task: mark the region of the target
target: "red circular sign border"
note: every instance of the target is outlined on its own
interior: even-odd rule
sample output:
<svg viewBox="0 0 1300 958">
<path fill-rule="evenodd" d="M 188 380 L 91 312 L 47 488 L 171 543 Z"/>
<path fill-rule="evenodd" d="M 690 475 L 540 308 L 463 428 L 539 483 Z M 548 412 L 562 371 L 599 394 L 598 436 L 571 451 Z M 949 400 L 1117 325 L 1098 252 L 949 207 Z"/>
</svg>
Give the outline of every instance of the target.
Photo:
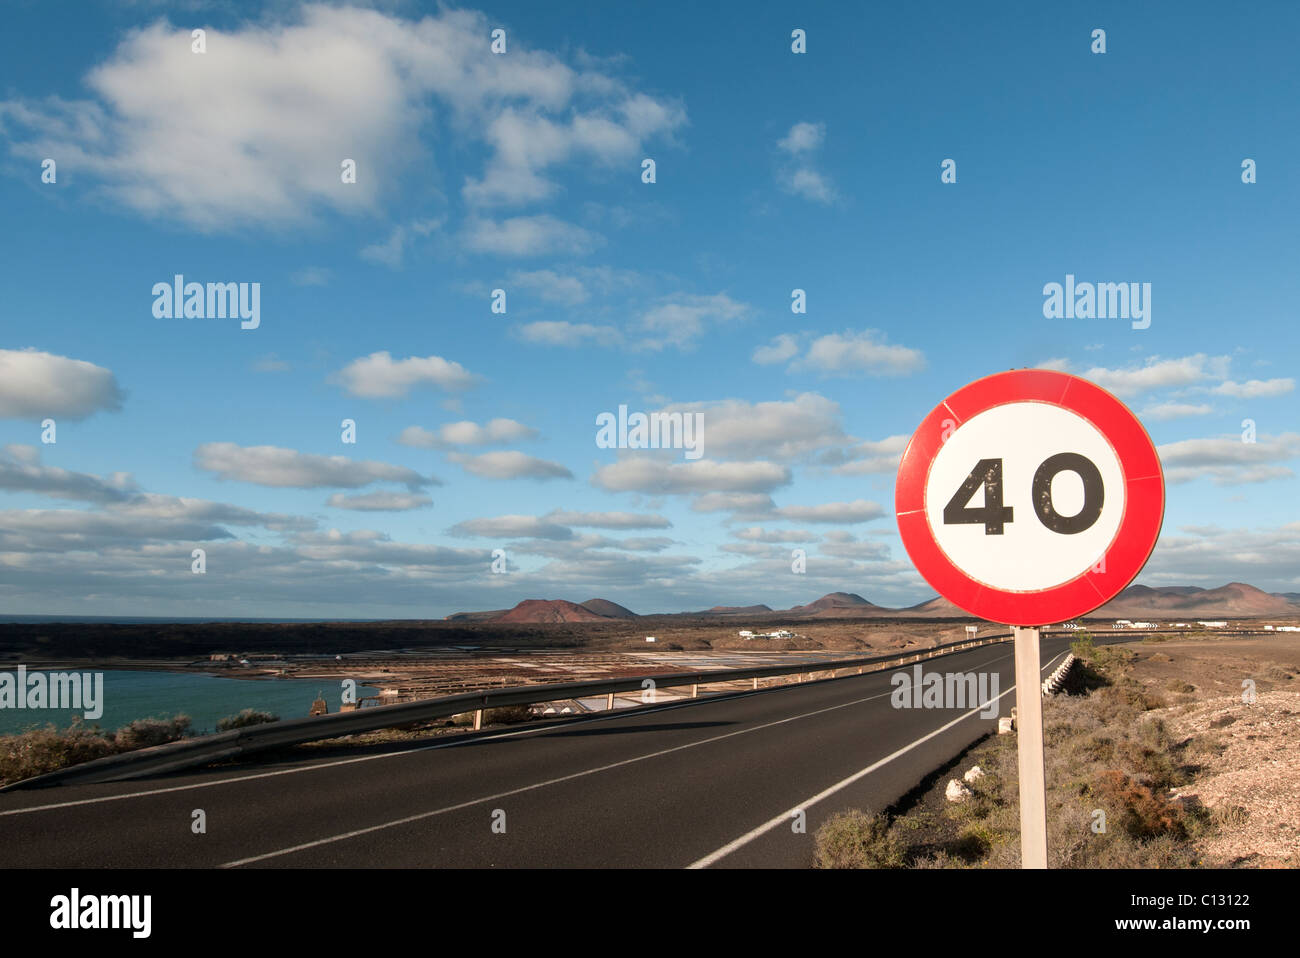
<svg viewBox="0 0 1300 958">
<path fill-rule="evenodd" d="M 928 414 L 914 433 L 901 459 L 896 485 L 896 515 L 903 544 L 918 571 L 939 593 L 967 612 L 992 622 L 1029 627 L 1072 619 L 1105 604 L 1131 582 L 1148 560 L 1160 533 L 1164 510 L 1163 473 L 1152 441 L 1134 414 L 1115 396 L 1095 384 L 1070 374 L 1047 370 L 1013 370 L 984 377 L 957 390 Z M 953 431 L 978 414 L 996 406 L 1030 400 L 1061 406 L 1088 421 L 1101 432 L 1116 452 L 1125 480 L 1125 508 L 1115 537 L 1106 553 L 1104 571 L 1087 571 L 1060 585 L 1042 590 L 1017 592 L 995 589 L 973 579 L 951 562 L 933 537 L 924 509 L 926 476 L 943 441 L 945 421 Z"/>
</svg>

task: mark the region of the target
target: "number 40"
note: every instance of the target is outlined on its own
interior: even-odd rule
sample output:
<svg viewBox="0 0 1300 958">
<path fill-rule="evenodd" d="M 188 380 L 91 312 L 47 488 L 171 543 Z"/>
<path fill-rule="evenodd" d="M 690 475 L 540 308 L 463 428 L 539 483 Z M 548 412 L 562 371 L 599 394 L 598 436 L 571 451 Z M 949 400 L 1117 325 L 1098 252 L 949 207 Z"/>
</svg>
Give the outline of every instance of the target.
<svg viewBox="0 0 1300 958">
<path fill-rule="evenodd" d="M 1053 532 L 1070 535 L 1085 531 L 1097 521 L 1104 505 L 1104 488 L 1100 471 L 1091 460 L 1077 453 L 1060 453 L 1045 460 L 1036 471 L 1032 483 L 1031 496 L 1036 514 L 1044 526 Z M 1013 522 L 1014 508 L 1003 504 L 1003 460 L 999 458 L 980 459 L 943 509 L 943 524 L 984 524 L 985 535 L 1003 535 L 1004 524 Z M 1063 516 L 1054 509 L 1051 490 L 1052 481 L 1061 471 L 1072 471 L 1081 477 L 1084 491 L 1084 504 L 1074 516 Z M 984 504 L 980 508 L 967 505 L 981 486 L 984 490 Z"/>
</svg>

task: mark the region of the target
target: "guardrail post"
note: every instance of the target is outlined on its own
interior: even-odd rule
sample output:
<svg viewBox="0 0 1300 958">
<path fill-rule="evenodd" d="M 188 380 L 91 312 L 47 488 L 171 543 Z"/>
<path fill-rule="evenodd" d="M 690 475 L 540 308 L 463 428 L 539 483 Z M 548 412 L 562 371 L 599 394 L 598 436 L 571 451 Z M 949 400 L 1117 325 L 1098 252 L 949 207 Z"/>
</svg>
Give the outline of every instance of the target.
<svg viewBox="0 0 1300 958">
<path fill-rule="evenodd" d="M 753 690 L 757 690 L 759 686 L 758 683 L 759 681 L 756 675 L 753 679 Z"/>
<path fill-rule="evenodd" d="M 607 693 L 606 710 L 613 710 L 614 706 L 614 693 L 612 692 Z"/>
<path fill-rule="evenodd" d="M 474 715 L 473 730 L 481 730 L 484 710 L 480 708 L 475 711 Z"/>
<path fill-rule="evenodd" d="M 691 697 L 694 698 L 698 697 L 698 683 L 694 683 L 692 686 Z"/>
</svg>

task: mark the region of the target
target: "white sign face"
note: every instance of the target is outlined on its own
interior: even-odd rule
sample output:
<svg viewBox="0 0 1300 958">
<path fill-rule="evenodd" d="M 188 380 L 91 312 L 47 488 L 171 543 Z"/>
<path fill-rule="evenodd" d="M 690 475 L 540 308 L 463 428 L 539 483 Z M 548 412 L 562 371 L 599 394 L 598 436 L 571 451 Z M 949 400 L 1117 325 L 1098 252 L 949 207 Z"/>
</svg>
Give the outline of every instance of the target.
<svg viewBox="0 0 1300 958">
<path fill-rule="evenodd" d="M 1118 456 L 1105 435 L 1083 417 L 1059 405 L 1034 401 L 1001 404 L 971 417 L 952 433 L 936 454 L 926 480 L 926 517 L 934 540 L 953 565 L 986 586 L 1011 593 L 1050 589 L 1077 578 L 1102 560 L 1115 538 L 1125 513 L 1125 480 Z"/>
</svg>

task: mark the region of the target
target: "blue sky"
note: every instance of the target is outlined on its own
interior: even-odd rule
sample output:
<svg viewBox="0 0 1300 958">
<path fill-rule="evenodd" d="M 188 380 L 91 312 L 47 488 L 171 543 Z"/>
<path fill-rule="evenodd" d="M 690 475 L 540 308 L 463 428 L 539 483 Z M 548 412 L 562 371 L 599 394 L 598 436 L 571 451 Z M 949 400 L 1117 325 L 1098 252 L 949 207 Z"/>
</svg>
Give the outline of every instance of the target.
<svg viewBox="0 0 1300 958">
<path fill-rule="evenodd" d="M 1160 449 L 1169 482 L 1164 536 L 1140 583 L 1214 586 L 1232 580 L 1298 592 L 1296 366 L 1297 79 L 1292 48 L 1300 11 L 1272 3 L 1235 16 L 1214 4 L 907 5 L 906 9 L 748 3 L 701 11 L 696 5 L 502 4 L 490 6 L 12 3 L 0 44 L 0 277 L 0 601 L 11 614 L 430 617 L 535 598 L 610 598 L 643 613 L 761 602 L 782 608 L 840 588 L 892 606 L 933 595 L 906 560 L 892 518 L 894 468 L 906 438 L 934 404 L 968 381 L 1006 368 L 1045 365 L 1086 376 L 1115 392 L 1139 414 Z M 597 447 L 595 417 L 618 408 L 704 412 L 704 456 Z M 1134 330 L 1126 319 L 1045 319 L 1042 287 L 1070 273 L 1082 281 L 1151 283 L 1151 327 Z M 156 319 L 151 288 L 180 272 L 188 281 L 260 283 L 260 326 L 241 330 L 238 319 Z M 509 572 L 492 573 L 492 550 L 505 549 Z M 806 290 L 807 313 L 791 313 L 793 289 Z M 794 548 L 807 550 L 807 572 L 790 571 Z M 357 443 L 341 442 L 341 420 L 355 420 Z M 192 574 L 192 549 L 205 549 L 207 572 Z M 806 30 L 807 53 L 791 52 L 793 29 Z M 492 290 L 506 290 L 506 314 L 491 312 Z M 356 160 L 356 183 L 341 183 L 342 160 Z M 206 53 L 192 52 L 192 29 L 205 28 Z M 56 420 L 56 443 L 41 442 L 43 419 Z M 506 53 L 489 50 L 495 28 L 506 30 Z M 1106 53 L 1091 52 L 1095 28 L 1106 30 Z M 941 162 L 952 158 L 958 179 L 941 183 Z M 1255 160 L 1257 183 L 1242 183 L 1244 159 Z M 42 182 L 43 159 L 56 160 L 56 182 Z"/>
</svg>

